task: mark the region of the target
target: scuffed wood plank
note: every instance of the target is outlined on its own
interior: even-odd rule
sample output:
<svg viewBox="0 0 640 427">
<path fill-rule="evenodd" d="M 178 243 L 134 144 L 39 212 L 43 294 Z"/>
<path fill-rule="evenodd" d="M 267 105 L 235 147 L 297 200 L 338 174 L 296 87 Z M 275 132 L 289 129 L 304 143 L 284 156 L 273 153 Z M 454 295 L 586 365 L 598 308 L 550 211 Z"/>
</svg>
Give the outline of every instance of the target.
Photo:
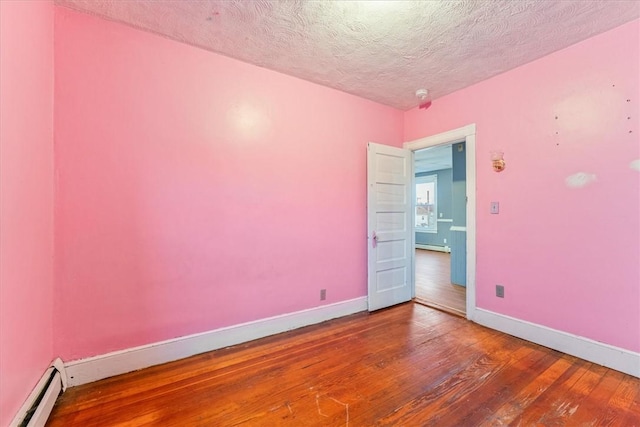
<svg viewBox="0 0 640 427">
<path fill-rule="evenodd" d="M 516 418 L 521 416 L 530 406 L 543 393 L 562 375 L 571 367 L 571 361 L 561 358 L 555 361 L 552 365 L 533 378 L 529 376 L 529 382 L 510 399 L 505 402 L 495 413 L 484 420 L 482 424 L 502 426 L 511 424 Z"/>
<path fill-rule="evenodd" d="M 585 367 L 585 371 L 564 395 L 555 400 L 549 409 L 541 419 L 542 425 L 564 425 L 574 423 L 574 415 L 585 399 L 585 397 L 593 391 L 600 381 L 604 373 L 605 367 L 590 365 Z"/>
<path fill-rule="evenodd" d="M 461 411 L 452 411 L 446 418 L 448 424 L 462 426 L 484 424 L 486 419 L 491 417 L 507 402 L 513 402 L 515 397 L 522 388 L 531 383 L 530 372 L 534 371 L 539 372 L 553 364 L 557 359 L 557 355 L 535 349 L 531 353 L 509 365 L 482 387 L 482 393 L 474 394 L 473 399 L 465 403 L 465 414 Z M 522 406 L 524 402 L 518 401 L 518 405 Z"/>
<path fill-rule="evenodd" d="M 433 388 L 427 390 L 420 396 L 404 405 L 378 421 L 378 425 L 426 425 L 430 424 L 451 425 L 448 417 L 453 406 L 463 402 L 465 406 L 474 399 L 477 390 L 483 387 L 490 377 L 497 375 L 503 369 L 515 360 L 517 360 L 532 352 L 531 348 L 510 348 L 507 343 L 494 342 L 485 344 L 486 353 L 482 353 L 457 374 L 450 376 Z"/>
<path fill-rule="evenodd" d="M 536 399 L 529 405 L 529 408 L 511 422 L 510 425 L 517 426 L 542 425 L 542 419 L 546 413 L 553 410 L 555 404 L 560 400 L 564 399 L 568 391 L 585 373 L 591 364 L 583 360 L 564 355 L 562 357 L 572 362 L 571 366 L 565 371 Z"/>
<path fill-rule="evenodd" d="M 636 411 L 637 407 L 638 391 L 640 385 L 638 380 L 629 376 L 624 376 L 610 399 L 602 416 L 598 421 L 598 425 L 615 426 L 613 425 L 636 426 L 640 425 L 640 416 Z"/>
<path fill-rule="evenodd" d="M 606 412 L 606 406 L 611 397 L 624 377 L 624 374 L 599 366 L 594 366 L 592 369 L 597 372 L 604 372 L 597 384 L 580 405 L 571 419 L 571 422 L 583 426 L 593 426 L 598 425 L 599 421 Z"/>
</svg>

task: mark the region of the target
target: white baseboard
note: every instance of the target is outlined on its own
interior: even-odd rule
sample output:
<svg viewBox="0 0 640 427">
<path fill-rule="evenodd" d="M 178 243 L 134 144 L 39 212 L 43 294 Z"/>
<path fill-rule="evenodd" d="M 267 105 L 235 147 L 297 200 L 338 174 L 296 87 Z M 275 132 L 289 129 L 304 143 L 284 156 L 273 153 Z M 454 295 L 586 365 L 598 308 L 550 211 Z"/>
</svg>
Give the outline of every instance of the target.
<svg viewBox="0 0 640 427">
<path fill-rule="evenodd" d="M 146 345 L 73 361 L 65 363 L 68 386 L 75 386 L 160 364 L 177 360 L 195 355 L 291 330 L 367 310 L 367 297 L 362 297 L 345 301 L 241 324 Z"/>
<path fill-rule="evenodd" d="M 363 297 L 350 300 L 210 331 L 114 352 L 66 363 L 62 374 L 67 380 L 68 386 L 75 386 L 187 357 L 291 330 L 367 310 L 367 297 Z M 487 327 L 620 371 L 636 377 L 640 377 L 640 354 L 553 329 L 482 309 L 475 308 L 472 321 Z"/>
<path fill-rule="evenodd" d="M 476 308 L 473 317 L 473 321 L 484 326 L 545 346 L 630 375 L 640 378 L 640 353 L 620 348 L 568 333 L 482 309 Z"/>
<path fill-rule="evenodd" d="M 66 382 L 65 371 L 61 359 L 57 358 L 45 372 L 19 410 L 12 421 L 9 427 L 16 427 L 24 425 L 26 417 L 35 406 L 35 411 L 26 425 L 29 427 L 37 427 L 45 425 L 58 396 L 63 390 L 63 382 Z M 38 403 L 38 399 L 43 392 L 44 394 Z"/>
<path fill-rule="evenodd" d="M 450 253 L 451 251 L 449 246 L 439 246 L 433 245 L 415 244 L 415 248 L 418 249 L 430 250 L 434 251 L 445 252 Z"/>
</svg>

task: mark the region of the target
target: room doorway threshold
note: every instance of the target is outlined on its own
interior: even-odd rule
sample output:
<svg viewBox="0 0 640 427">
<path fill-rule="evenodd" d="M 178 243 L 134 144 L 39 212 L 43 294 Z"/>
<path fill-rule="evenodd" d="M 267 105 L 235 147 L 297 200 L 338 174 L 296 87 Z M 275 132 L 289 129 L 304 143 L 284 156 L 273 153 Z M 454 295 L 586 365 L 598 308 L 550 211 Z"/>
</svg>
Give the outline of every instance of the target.
<svg viewBox="0 0 640 427">
<path fill-rule="evenodd" d="M 450 307 L 427 300 L 419 297 L 416 297 L 412 299 L 416 303 L 442 311 L 451 314 L 461 317 L 466 318 L 466 313 L 458 309 Z"/>
</svg>

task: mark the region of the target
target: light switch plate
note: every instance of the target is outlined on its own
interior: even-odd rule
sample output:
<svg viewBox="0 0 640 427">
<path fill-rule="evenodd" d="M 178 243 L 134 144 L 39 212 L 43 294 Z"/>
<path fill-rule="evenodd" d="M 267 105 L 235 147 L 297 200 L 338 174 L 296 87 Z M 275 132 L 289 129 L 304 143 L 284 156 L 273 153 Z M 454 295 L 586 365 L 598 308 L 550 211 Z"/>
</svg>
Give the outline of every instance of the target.
<svg viewBox="0 0 640 427">
<path fill-rule="evenodd" d="M 499 214 L 499 202 L 491 202 L 490 209 L 490 213 L 493 214 Z"/>
</svg>

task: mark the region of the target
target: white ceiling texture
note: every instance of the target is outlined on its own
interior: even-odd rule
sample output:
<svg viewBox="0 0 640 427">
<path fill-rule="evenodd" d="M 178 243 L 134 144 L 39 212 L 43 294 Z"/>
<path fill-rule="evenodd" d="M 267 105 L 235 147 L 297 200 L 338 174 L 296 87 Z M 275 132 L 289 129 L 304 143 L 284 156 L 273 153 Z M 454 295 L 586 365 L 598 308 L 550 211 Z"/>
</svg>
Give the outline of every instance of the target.
<svg viewBox="0 0 640 427">
<path fill-rule="evenodd" d="M 429 89 L 434 99 L 468 86 L 640 17 L 640 1 L 592 0 L 497 0 L 423 1 L 235 0 L 56 0 L 56 4 L 99 16 L 260 66 L 343 91 L 403 110 L 418 106 L 419 100 L 414 94 L 419 87 Z"/>
</svg>

